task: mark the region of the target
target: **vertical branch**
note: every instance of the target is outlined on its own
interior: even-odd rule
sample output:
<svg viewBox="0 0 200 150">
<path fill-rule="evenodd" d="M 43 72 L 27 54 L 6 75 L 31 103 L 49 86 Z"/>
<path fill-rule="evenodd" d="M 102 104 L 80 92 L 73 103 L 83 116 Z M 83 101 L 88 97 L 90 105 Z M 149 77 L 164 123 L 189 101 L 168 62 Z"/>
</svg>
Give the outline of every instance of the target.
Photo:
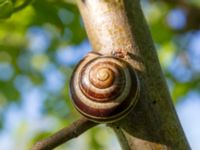
<svg viewBox="0 0 200 150">
<path fill-rule="evenodd" d="M 138 0 L 78 0 L 78 5 L 80 9 L 90 41 L 94 51 L 97 51 L 105 55 L 111 55 L 120 51 L 126 55 L 124 59 L 130 63 L 137 71 L 139 75 L 141 86 L 141 94 L 139 102 L 133 110 L 127 117 L 116 123 L 110 124 L 108 125 L 113 128 L 117 135 L 123 148 L 123 149 L 138 150 L 147 150 L 151 149 L 158 150 L 172 149 L 181 150 L 186 150 L 190 149 L 175 111 L 159 62 L 149 30 L 145 20 Z"/>
</svg>

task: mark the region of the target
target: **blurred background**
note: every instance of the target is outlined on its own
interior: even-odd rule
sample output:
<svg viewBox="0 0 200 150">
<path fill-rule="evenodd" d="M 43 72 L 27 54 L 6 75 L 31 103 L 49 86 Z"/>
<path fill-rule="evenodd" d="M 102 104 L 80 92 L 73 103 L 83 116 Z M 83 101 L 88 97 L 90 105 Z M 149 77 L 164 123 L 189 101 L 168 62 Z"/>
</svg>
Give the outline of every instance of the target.
<svg viewBox="0 0 200 150">
<path fill-rule="evenodd" d="M 0 0 L 0 104 L 0 150 L 28 150 L 32 144 L 45 137 L 68 125 L 81 116 L 73 108 L 69 98 L 68 89 L 69 78 L 76 63 L 82 58 L 91 50 L 77 6 L 73 2 L 73 0 L 36 0 L 26 7 L 15 13 L 10 13 L 14 6 L 19 6 L 25 1 L 21 0 Z M 200 150 L 200 47 L 200 0 L 141 0 L 142 6 L 154 40 L 162 67 L 179 117 L 189 142 L 193 150 Z M 56 150 L 76 150 L 81 148 L 83 150 L 109 150 L 111 149 L 120 150 L 120 147 L 112 130 L 101 125 L 90 130 L 79 137 L 57 148 Z"/>
</svg>

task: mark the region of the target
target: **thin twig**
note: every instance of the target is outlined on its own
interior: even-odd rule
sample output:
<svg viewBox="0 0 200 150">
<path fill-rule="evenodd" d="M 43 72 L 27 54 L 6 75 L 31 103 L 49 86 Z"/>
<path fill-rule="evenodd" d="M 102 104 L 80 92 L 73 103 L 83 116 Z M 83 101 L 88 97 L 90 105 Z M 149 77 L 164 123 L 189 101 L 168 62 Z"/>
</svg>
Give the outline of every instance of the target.
<svg viewBox="0 0 200 150">
<path fill-rule="evenodd" d="M 56 133 L 49 137 L 43 140 L 38 142 L 33 146 L 31 150 L 51 150 L 56 147 L 64 143 L 65 142 L 70 140 L 80 135 L 84 132 L 93 127 L 97 125 L 97 123 L 95 123 L 86 119 L 87 118 L 80 118 L 80 119 L 76 121 L 69 126 L 62 129 Z"/>
</svg>

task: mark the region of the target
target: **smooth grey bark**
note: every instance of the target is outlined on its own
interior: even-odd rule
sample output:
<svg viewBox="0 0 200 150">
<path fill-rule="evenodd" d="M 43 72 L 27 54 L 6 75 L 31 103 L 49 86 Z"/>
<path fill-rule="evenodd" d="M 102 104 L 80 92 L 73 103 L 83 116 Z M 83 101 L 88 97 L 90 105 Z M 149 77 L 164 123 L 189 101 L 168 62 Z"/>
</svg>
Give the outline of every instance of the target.
<svg viewBox="0 0 200 150">
<path fill-rule="evenodd" d="M 136 70 L 139 76 L 141 87 L 140 99 L 136 106 L 128 116 L 117 122 L 112 124 L 108 124 L 116 133 L 123 149 L 126 150 L 165 150 L 169 149 L 176 150 L 189 150 L 190 148 L 186 139 L 172 102 L 159 62 L 154 45 L 139 2 L 138 0 L 77 0 L 80 11 L 82 15 L 86 30 L 93 49 L 93 50 L 105 55 L 112 55 L 117 53 L 121 53 L 124 55 L 124 59 L 130 63 Z"/>
</svg>

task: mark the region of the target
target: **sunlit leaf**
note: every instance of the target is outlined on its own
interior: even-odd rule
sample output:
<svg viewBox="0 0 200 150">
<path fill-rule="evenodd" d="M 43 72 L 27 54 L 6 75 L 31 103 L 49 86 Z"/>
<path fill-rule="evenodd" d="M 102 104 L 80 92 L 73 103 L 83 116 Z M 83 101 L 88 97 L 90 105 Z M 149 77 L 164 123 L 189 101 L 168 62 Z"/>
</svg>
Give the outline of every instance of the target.
<svg viewBox="0 0 200 150">
<path fill-rule="evenodd" d="M 13 11 L 14 7 L 12 0 L 0 0 L 0 19 L 4 19 L 10 17 Z"/>
</svg>

